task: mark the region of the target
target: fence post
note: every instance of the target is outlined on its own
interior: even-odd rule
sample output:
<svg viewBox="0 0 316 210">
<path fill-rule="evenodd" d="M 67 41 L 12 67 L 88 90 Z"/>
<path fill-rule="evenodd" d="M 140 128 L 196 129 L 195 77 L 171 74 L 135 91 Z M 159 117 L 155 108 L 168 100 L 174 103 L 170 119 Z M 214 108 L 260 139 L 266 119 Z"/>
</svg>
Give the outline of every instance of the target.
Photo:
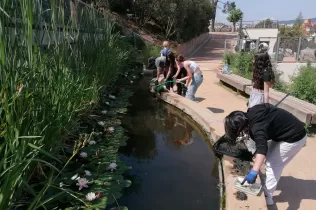
<svg viewBox="0 0 316 210">
<path fill-rule="evenodd" d="M 277 39 L 276 48 L 276 52 L 275 57 L 276 63 L 278 63 L 279 51 L 280 44 L 280 40 L 281 38 L 279 34 L 278 33 Z"/>
<path fill-rule="evenodd" d="M 256 41 L 256 52 L 260 51 L 259 50 L 260 36 Z"/>
<path fill-rule="evenodd" d="M 266 23 L 266 20 L 264 20 L 264 28 L 266 28 L 266 24 L 265 26 Z"/>
<path fill-rule="evenodd" d="M 224 46 L 224 53 L 226 53 L 227 43 L 227 39 L 225 39 Z"/>
<path fill-rule="evenodd" d="M 299 62 L 299 60 L 301 48 L 302 36 L 299 37 L 298 49 L 296 55 L 296 62 Z"/>
</svg>

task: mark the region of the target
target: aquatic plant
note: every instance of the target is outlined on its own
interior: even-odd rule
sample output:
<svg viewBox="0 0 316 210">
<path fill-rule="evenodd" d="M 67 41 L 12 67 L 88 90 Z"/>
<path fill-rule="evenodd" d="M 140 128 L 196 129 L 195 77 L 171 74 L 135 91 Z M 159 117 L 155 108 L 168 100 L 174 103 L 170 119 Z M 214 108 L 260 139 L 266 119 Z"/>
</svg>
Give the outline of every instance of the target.
<svg viewBox="0 0 316 210">
<path fill-rule="evenodd" d="M 103 100 L 101 92 L 105 93 L 106 86 L 112 86 L 124 69 L 134 60 L 132 47 L 124 42 L 120 34 L 114 32 L 114 25 L 94 9 L 78 4 L 75 17 L 62 3 L 71 2 L 55 0 L 47 1 L 38 0 L 32 1 L 25 0 L 13 1 L 4 0 L 0 2 L 0 108 L 0 155 L 1 184 L 0 191 L 0 209 L 49 209 L 69 207 L 69 205 L 103 208 L 120 196 L 120 190 L 131 184 L 120 175 L 129 168 L 118 160 L 117 151 L 118 147 L 124 144 L 126 139 L 122 128 L 116 127 L 116 132 L 110 136 L 104 135 L 98 128 L 96 119 L 90 119 L 91 113 L 99 108 L 99 101 Z M 92 204 L 85 203 L 85 195 L 77 193 L 79 185 L 82 192 L 86 193 L 84 182 L 85 171 L 91 171 L 93 182 L 88 184 L 90 192 L 104 192 L 102 199 L 98 199 Z M 125 108 L 126 102 L 129 96 L 128 92 L 115 100 L 111 106 L 117 109 Z M 113 173 L 106 173 L 108 164 L 114 159 L 121 167 Z M 96 132 L 102 140 L 102 144 L 87 144 Z M 93 129 L 86 129 L 79 125 L 80 121 L 94 121 Z M 119 180 L 121 184 L 117 187 L 111 184 L 104 188 L 102 183 L 107 180 Z M 109 120 L 105 123 L 106 127 L 113 123 Z M 98 115 L 103 115 L 98 110 Z"/>
</svg>

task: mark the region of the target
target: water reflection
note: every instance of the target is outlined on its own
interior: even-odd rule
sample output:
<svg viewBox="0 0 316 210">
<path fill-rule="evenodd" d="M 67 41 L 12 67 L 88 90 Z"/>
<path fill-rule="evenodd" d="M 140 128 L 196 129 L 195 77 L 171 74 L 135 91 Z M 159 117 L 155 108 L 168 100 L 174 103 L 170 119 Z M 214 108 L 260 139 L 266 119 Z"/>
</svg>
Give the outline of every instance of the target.
<svg viewBox="0 0 316 210">
<path fill-rule="evenodd" d="M 151 97 L 147 88 L 148 83 L 145 79 L 138 88 L 131 102 L 133 105 L 129 110 L 128 114 L 123 120 L 123 124 L 127 131 L 130 138 L 125 146 L 119 150 L 122 155 L 122 159 L 132 166 L 132 169 L 126 174 L 133 183 L 131 187 L 126 189 L 123 193 L 123 197 L 118 200 L 119 204 L 127 206 L 131 210 L 138 210 L 142 209 L 147 210 L 175 210 L 204 209 L 215 210 L 219 209 L 219 193 L 216 186 L 218 182 L 217 174 L 212 175 L 216 169 L 215 159 L 213 154 L 208 145 L 204 140 L 200 132 L 192 126 L 192 123 L 183 118 L 180 113 Z"/>
</svg>

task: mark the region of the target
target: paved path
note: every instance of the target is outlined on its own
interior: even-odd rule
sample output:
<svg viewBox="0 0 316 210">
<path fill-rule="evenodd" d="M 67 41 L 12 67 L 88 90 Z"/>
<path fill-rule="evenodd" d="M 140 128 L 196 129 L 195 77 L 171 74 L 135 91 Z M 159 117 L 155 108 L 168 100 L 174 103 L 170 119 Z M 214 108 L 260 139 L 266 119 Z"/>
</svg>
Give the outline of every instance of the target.
<svg viewBox="0 0 316 210">
<path fill-rule="evenodd" d="M 274 196 L 275 206 L 268 209 L 289 210 L 316 210 L 316 137 L 309 137 L 306 145 L 288 166 L 284 170 L 277 189 Z M 208 109 L 220 117 L 223 118 L 232 111 L 237 110 L 246 110 L 246 99 L 240 96 L 238 96 L 232 91 L 219 85 L 219 81 L 216 77 L 216 69 L 221 63 L 221 56 L 224 51 L 224 41 L 219 39 L 215 40 L 211 39 L 190 58 L 200 64 L 202 71 L 203 69 L 204 80 L 201 86 L 198 90 L 196 96 L 200 104 Z M 231 205 L 236 207 L 235 209 L 242 209 L 236 205 Z M 218 127 L 223 130 L 223 125 Z M 251 207 L 248 209 L 257 209 Z"/>
</svg>

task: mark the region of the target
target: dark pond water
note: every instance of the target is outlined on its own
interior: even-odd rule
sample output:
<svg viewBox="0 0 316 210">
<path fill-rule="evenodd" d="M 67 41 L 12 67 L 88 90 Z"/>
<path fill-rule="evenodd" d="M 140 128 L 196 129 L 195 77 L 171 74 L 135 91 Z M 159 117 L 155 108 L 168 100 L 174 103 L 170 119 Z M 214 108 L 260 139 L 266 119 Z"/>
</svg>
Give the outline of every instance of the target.
<svg viewBox="0 0 316 210">
<path fill-rule="evenodd" d="M 178 111 L 171 107 L 152 97 L 148 90 L 148 79 L 143 79 L 137 88 L 134 95 L 131 99 L 132 106 L 129 108 L 129 112 L 123 121 L 123 125 L 128 131 L 130 138 L 126 146 L 121 148 L 120 152 L 123 160 L 133 168 L 126 174 L 133 183 L 131 187 L 124 189 L 122 198 L 118 200 L 118 204 L 126 206 L 131 210 L 219 210 L 219 205 L 218 174 L 216 160 L 211 149 L 209 144 L 203 138 L 203 133 L 189 120 Z"/>
</svg>

